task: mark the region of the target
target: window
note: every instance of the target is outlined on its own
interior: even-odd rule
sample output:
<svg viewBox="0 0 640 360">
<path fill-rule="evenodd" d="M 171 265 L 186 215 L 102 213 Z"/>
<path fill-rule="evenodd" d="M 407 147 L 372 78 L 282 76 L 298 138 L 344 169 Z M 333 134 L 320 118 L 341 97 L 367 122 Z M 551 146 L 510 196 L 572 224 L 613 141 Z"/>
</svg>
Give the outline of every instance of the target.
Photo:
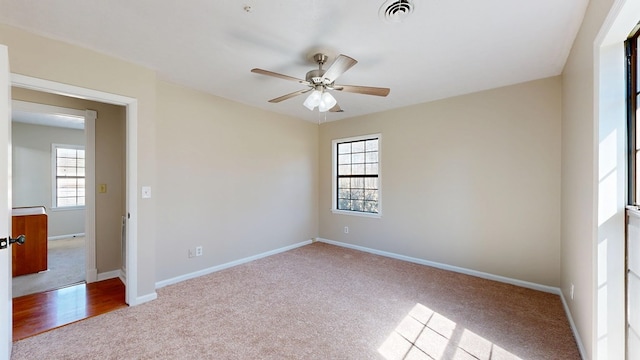
<svg viewBox="0 0 640 360">
<path fill-rule="evenodd" d="M 333 152 L 333 197 L 333 211 L 341 213 L 376 216 L 380 215 L 380 191 L 381 187 L 380 176 L 380 163 L 379 159 L 381 134 L 335 140 L 332 142 Z"/>
<path fill-rule="evenodd" d="M 638 96 L 640 92 L 640 81 L 638 81 L 638 69 L 639 65 L 638 50 L 638 37 L 640 33 L 637 25 L 625 44 L 627 65 L 626 63 L 627 95 L 627 120 L 628 130 L 627 134 L 628 138 L 628 172 L 629 178 L 628 189 L 628 202 L 631 206 L 640 204 L 640 178 L 638 175 L 638 166 L 640 163 L 640 134 L 640 127 L 638 121 L 640 121 L 640 117 L 638 113 Z"/>
<path fill-rule="evenodd" d="M 53 207 L 58 208 L 80 207 L 85 205 L 85 151 L 83 146 L 53 144 L 52 148 L 53 160 L 54 182 Z"/>
</svg>

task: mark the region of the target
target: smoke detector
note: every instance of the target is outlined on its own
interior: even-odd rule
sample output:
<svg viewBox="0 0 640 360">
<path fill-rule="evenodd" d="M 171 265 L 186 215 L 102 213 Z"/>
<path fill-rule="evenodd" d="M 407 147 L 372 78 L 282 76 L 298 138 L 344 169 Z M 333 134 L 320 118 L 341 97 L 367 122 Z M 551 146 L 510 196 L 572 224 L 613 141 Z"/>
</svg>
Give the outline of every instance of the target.
<svg viewBox="0 0 640 360">
<path fill-rule="evenodd" d="M 401 22 L 413 12 L 415 7 L 413 1 L 407 0 L 386 0 L 382 5 L 379 10 L 379 15 L 383 21 L 393 23 Z"/>
</svg>

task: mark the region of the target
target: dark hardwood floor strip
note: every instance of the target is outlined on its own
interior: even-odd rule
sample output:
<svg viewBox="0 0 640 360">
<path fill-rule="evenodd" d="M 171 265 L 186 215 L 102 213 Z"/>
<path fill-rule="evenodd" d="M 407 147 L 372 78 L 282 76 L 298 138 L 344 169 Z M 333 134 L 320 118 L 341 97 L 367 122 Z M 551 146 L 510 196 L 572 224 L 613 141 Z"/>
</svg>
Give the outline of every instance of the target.
<svg viewBox="0 0 640 360">
<path fill-rule="evenodd" d="M 81 284 L 45 292 L 18 297 L 13 299 L 13 342 L 86 318 L 106 313 L 127 306 L 125 302 L 125 287 L 120 279 L 116 278 L 88 284 Z"/>
</svg>

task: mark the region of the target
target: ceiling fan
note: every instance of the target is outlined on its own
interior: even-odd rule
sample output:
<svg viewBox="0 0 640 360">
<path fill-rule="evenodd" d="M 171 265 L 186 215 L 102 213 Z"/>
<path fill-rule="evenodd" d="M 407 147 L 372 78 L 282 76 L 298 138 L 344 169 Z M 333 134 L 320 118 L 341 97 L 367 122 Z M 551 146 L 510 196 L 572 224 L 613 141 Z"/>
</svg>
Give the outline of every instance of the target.
<svg viewBox="0 0 640 360">
<path fill-rule="evenodd" d="M 343 112 L 336 100 L 329 92 L 333 90 L 362 94 L 380 96 L 386 96 L 391 92 L 389 88 L 372 87 L 366 86 L 342 85 L 335 84 L 335 80 L 358 62 L 354 59 L 345 55 L 339 55 L 327 70 L 323 70 L 323 65 L 327 62 L 328 56 L 322 53 L 318 53 L 313 56 L 313 60 L 318 64 L 318 69 L 307 72 L 305 80 L 257 68 L 252 69 L 251 72 L 297 82 L 308 86 L 308 88 L 297 91 L 269 100 L 272 103 L 277 103 L 305 93 L 312 92 L 302 104 L 312 111 L 317 107 L 320 112 Z"/>
</svg>

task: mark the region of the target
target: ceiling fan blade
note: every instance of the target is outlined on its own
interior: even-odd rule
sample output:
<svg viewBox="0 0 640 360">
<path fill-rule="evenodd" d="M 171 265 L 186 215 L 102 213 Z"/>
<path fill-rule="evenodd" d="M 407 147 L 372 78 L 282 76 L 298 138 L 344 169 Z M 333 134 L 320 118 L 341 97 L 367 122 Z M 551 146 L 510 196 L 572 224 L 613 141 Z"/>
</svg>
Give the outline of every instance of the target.
<svg viewBox="0 0 640 360">
<path fill-rule="evenodd" d="M 313 88 L 309 88 L 309 89 L 300 90 L 295 92 L 284 95 L 270 100 L 267 102 L 274 103 L 278 103 L 280 102 L 299 95 L 306 93 L 312 90 L 313 90 Z"/>
<path fill-rule="evenodd" d="M 335 60 L 327 70 L 324 74 L 323 77 L 329 84 L 332 83 L 341 75 L 357 63 L 356 60 L 348 56 L 340 54 Z"/>
<path fill-rule="evenodd" d="M 332 112 L 344 112 L 344 110 L 340 108 L 339 104 L 336 103 L 336 105 L 327 111 Z"/>
<path fill-rule="evenodd" d="M 387 96 L 391 90 L 388 88 L 373 87 L 363 86 L 340 85 L 335 85 L 333 90 L 362 94 L 380 96 Z"/>
<path fill-rule="evenodd" d="M 251 72 L 264 75 L 275 77 L 283 79 L 297 82 L 302 84 L 309 85 L 309 84 L 310 83 L 305 80 L 300 79 L 286 75 L 270 71 L 257 68 L 253 68 Z"/>
</svg>

